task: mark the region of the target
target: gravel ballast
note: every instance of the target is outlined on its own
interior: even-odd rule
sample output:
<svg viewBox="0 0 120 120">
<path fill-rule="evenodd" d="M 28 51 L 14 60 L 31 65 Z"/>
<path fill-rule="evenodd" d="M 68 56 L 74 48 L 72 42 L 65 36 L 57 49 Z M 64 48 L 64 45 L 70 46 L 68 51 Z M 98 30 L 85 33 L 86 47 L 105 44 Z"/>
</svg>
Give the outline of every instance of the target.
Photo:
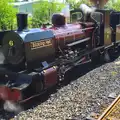
<svg viewBox="0 0 120 120">
<path fill-rule="evenodd" d="M 114 61 L 110 63 L 107 63 L 99 67 L 92 70 L 76 80 L 58 90 L 55 94 L 52 94 L 50 98 L 46 101 L 42 103 L 36 107 L 20 113 L 16 116 L 13 118 L 16 120 L 64 120 L 74 118 L 75 120 L 75 118 L 79 120 L 85 120 L 88 115 L 92 112 L 98 113 L 101 114 L 104 110 L 114 99 L 108 96 L 113 93 L 117 94 L 116 95 L 120 94 L 120 65 L 115 63 L 120 60 L 120 57 Z"/>
</svg>

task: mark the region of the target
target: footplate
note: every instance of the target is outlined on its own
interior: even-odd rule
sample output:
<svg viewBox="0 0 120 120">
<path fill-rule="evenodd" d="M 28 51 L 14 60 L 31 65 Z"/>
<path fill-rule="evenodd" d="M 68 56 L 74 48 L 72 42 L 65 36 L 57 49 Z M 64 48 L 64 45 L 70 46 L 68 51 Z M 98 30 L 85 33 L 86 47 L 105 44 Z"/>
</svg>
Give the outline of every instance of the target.
<svg viewBox="0 0 120 120">
<path fill-rule="evenodd" d="M 98 120 L 120 120 L 120 94 L 107 109 L 100 117 Z"/>
</svg>

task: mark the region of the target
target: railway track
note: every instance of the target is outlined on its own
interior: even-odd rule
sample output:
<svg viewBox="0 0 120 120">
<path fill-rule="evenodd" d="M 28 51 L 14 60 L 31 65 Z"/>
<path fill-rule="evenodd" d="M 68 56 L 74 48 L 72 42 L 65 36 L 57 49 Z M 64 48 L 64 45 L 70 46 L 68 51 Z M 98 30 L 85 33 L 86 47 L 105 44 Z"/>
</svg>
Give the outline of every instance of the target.
<svg viewBox="0 0 120 120">
<path fill-rule="evenodd" d="M 107 105 L 106 104 L 104 108 L 102 108 L 103 113 L 102 111 L 102 114 L 98 113 L 94 113 L 94 112 L 89 115 L 90 116 L 85 119 L 88 120 L 120 120 L 120 95 L 119 95 L 110 103 L 112 104 Z M 82 120 L 78 118 L 79 119 L 67 119 L 70 120 Z"/>
<path fill-rule="evenodd" d="M 104 112 L 98 119 L 99 120 L 120 120 L 120 94 L 112 103 Z"/>
</svg>

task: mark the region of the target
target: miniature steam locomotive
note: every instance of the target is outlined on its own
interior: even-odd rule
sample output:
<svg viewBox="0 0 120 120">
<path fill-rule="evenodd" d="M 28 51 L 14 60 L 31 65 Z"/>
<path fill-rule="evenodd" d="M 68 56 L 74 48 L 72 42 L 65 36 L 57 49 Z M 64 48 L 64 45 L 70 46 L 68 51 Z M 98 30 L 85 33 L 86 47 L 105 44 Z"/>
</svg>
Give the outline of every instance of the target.
<svg viewBox="0 0 120 120">
<path fill-rule="evenodd" d="M 14 102 L 19 102 L 28 98 L 35 95 L 39 94 L 43 91 L 63 81 L 64 81 L 64 77 L 67 71 L 68 71 L 75 66 L 82 64 L 85 64 L 90 62 L 94 62 L 99 60 L 101 56 L 107 61 L 116 53 L 119 52 L 120 34 L 120 13 L 112 10 L 105 10 L 101 8 L 105 2 L 101 0 L 98 5 L 96 9 L 93 9 L 85 5 L 81 5 L 80 9 L 72 10 L 71 13 L 71 24 L 66 24 L 64 15 L 58 14 L 54 14 L 52 18 L 52 22 L 53 26 L 49 28 L 43 27 L 44 28 L 27 29 L 27 14 L 18 14 L 17 18 L 18 22 L 18 31 L 10 31 L 5 34 L 2 40 L 1 54 L 0 58 L 2 62 L 0 69 L 0 100 L 4 101 L 8 100 Z M 74 20 L 79 15 L 79 20 L 75 23 Z M 91 1 L 96 5 L 96 0 Z"/>
</svg>

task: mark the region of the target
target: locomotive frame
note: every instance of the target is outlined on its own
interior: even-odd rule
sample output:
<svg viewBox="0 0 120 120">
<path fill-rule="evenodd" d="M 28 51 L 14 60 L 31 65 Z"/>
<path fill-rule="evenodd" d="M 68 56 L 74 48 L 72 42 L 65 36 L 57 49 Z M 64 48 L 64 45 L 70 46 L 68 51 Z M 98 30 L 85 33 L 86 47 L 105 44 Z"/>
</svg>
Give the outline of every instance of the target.
<svg viewBox="0 0 120 120">
<path fill-rule="evenodd" d="M 0 78 L 2 79 L 0 82 L 0 99 L 5 102 L 6 101 L 10 101 L 16 103 L 20 103 L 28 100 L 28 98 L 32 98 L 40 94 L 44 91 L 64 81 L 64 77 L 67 72 L 77 65 L 81 65 L 93 62 L 98 62 L 102 58 L 107 62 L 114 57 L 115 54 L 119 52 L 120 42 L 120 12 L 113 11 L 109 10 L 97 9 L 96 11 L 89 14 L 85 15 L 81 9 L 71 10 L 71 15 L 77 12 L 85 17 L 87 16 L 87 20 L 82 19 L 75 24 L 69 24 L 68 28 L 64 27 L 60 27 L 60 29 L 56 30 L 58 27 L 53 27 L 49 29 L 45 28 L 41 29 L 26 30 L 27 27 L 26 24 L 25 14 L 18 14 L 18 19 L 25 21 L 23 26 L 23 24 L 18 22 L 18 31 L 17 33 L 13 31 L 8 32 L 4 35 L 2 43 L 3 49 L 8 49 L 6 46 L 7 43 L 14 52 L 13 48 L 15 41 L 18 46 L 17 46 L 22 52 L 19 56 L 21 59 L 21 55 L 25 55 L 27 59 L 17 60 L 13 57 L 15 59 L 7 58 L 10 60 L 11 66 L 1 65 L 0 70 Z M 19 68 L 23 68 L 19 70 L 15 69 L 17 65 L 13 63 L 20 61 Z M 64 43 L 65 41 L 60 40 L 62 37 L 62 40 L 65 36 L 66 41 L 73 41 L 70 43 Z M 78 37 L 77 41 L 71 39 L 71 35 L 74 39 Z M 9 36 L 13 36 L 12 39 L 9 40 Z M 54 36 L 56 40 L 57 42 L 55 44 Z M 25 63 L 24 65 L 22 64 L 23 60 Z M 37 67 L 33 67 L 35 63 Z M 59 14 L 58 17 L 62 17 Z M 71 32 L 65 32 L 69 30 Z M 17 44 L 17 38 L 19 39 Z M 23 42 L 21 38 L 25 40 Z M 38 37 L 41 40 L 37 40 Z M 22 45 L 20 49 L 19 45 Z M 39 51 L 38 48 L 42 48 Z M 23 47 L 25 50 L 23 52 Z M 20 16 L 23 15 L 23 18 Z M 57 32 L 60 31 L 60 33 Z M 23 46 L 24 42 L 24 48 Z"/>
</svg>

